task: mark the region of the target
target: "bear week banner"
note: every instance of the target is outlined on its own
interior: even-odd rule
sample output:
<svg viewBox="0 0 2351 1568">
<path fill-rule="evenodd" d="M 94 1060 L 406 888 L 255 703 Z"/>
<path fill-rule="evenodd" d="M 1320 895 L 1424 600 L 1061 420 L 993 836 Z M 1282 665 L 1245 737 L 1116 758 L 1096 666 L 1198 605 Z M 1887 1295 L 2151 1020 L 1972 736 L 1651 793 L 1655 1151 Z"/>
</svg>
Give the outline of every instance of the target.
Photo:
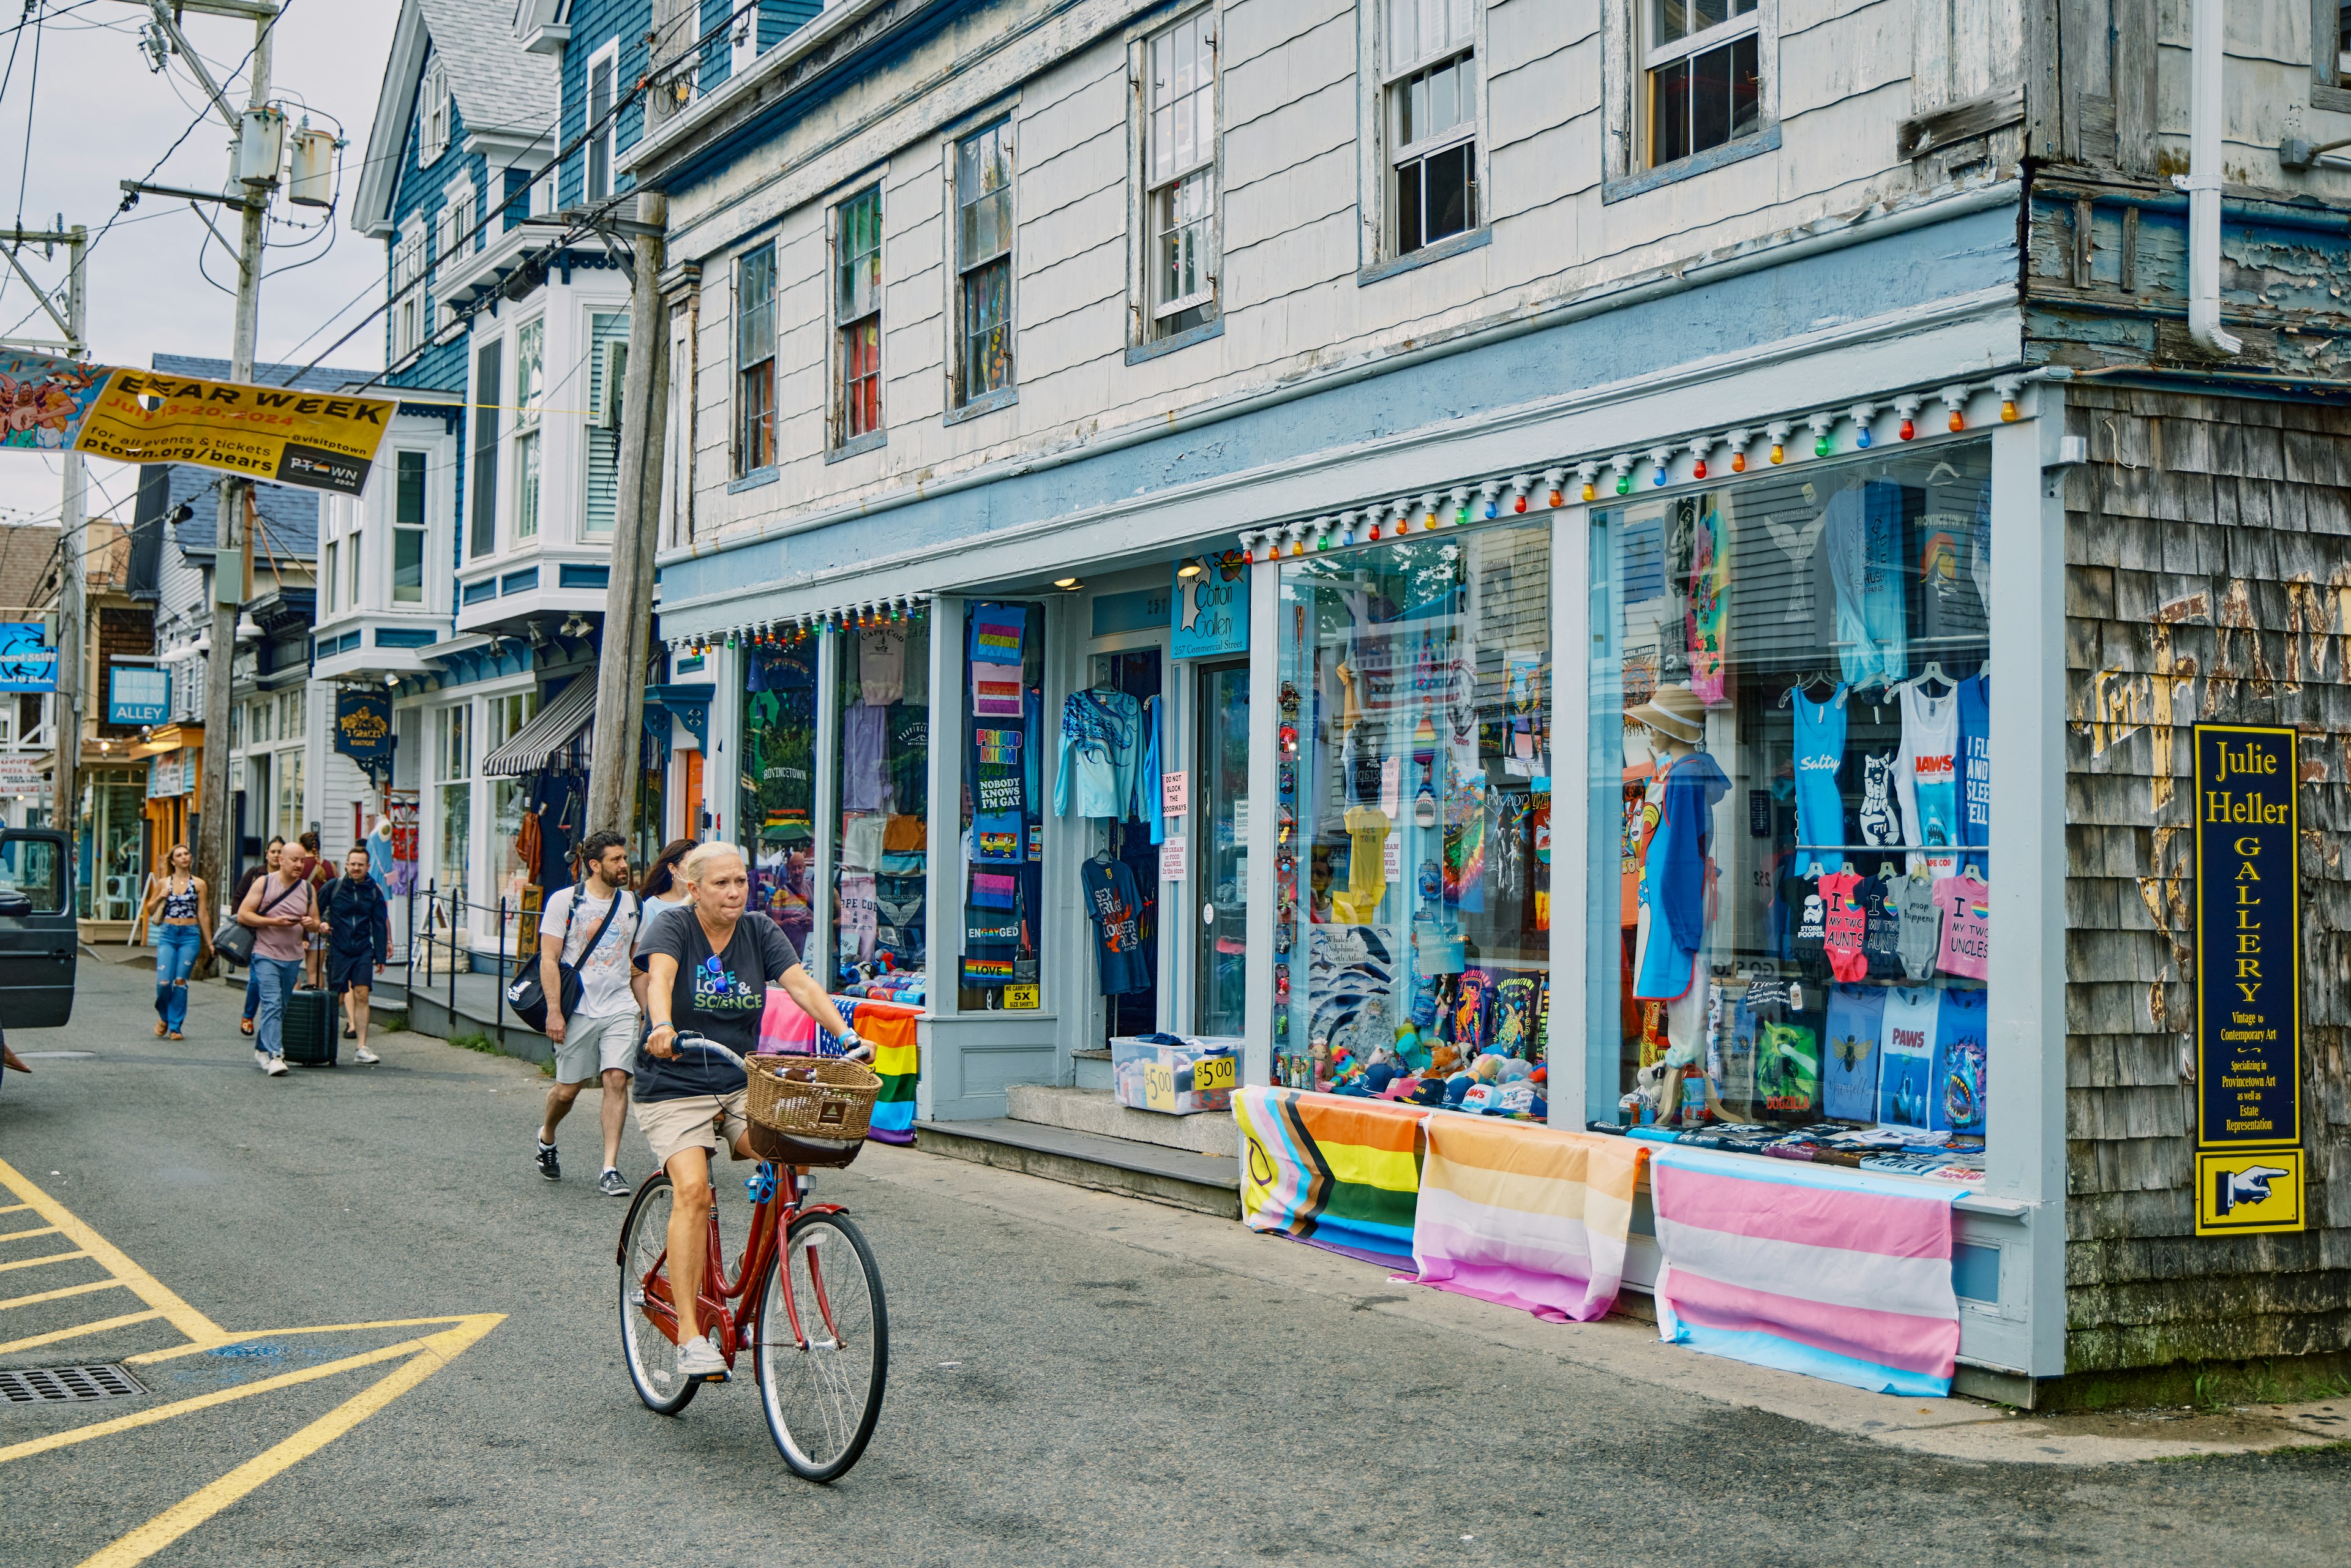
<svg viewBox="0 0 2351 1568">
<path fill-rule="evenodd" d="M 83 418 L 74 450 L 126 463 L 187 463 L 280 483 L 355 496 L 362 492 L 373 460 L 397 406 L 392 400 L 327 394 L 305 390 L 203 380 L 171 373 L 117 368 Z"/>
</svg>

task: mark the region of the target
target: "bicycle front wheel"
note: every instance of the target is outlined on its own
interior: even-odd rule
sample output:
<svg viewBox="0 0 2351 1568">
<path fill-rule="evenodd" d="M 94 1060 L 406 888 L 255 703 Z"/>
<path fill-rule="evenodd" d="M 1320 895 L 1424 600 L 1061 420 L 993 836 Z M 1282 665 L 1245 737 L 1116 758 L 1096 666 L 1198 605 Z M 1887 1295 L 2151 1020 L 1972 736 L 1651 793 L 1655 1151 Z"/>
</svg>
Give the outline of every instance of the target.
<svg viewBox="0 0 2351 1568">
<path fill-rule="evenodd" d="M 792 1223 L 779 1255 L 771 1262 L 756 1360 L 758 1377 L 769 1431 L 782 1457 L 796 1473 L 813 1481 L 831 1481 L 853 1467 L 870 1440 L 883 1404 L 888 1357 L 887 1318 L 882 1280 L 862 1232 L 843 1214 L 805 1215 Z"/>
<path fill-rule="evenodd" d="M 647 1180 L 632 1203 L 624 1228 L 620 1252 L 619 1306 L 622 1348 L 631 1379 L 643 1404 L 660 1415 L 676 1415 L 691 1401 L 700 1384 L 678 1374 L 678 1346 L 647 1312 L 643 1283 L 663 1259 L 675 1195 L 670 1178 L 664 1173 Z"/>
</svg>

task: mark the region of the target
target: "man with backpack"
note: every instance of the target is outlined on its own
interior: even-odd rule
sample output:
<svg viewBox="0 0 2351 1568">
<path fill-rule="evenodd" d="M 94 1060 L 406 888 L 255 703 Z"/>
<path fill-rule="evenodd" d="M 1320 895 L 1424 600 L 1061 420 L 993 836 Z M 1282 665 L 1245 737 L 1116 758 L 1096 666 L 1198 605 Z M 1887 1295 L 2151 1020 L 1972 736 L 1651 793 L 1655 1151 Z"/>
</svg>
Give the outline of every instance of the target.
<svg viewBox="0 0 2351 1568">
<path fill-rule="evenodd" d="M 367 1047 L 372 976 L 383 972 L 389 954 L 389 911 L 384 894 L 369 874 L 369 854 L 365 845 L 356 845 L 347 852 L 344 875 L 329 883 L 321 902 L 328 931 L 327 978 L 330 987 L 343 997 L 347 1037 L 357 1040 L 356 1061 L 371 1065 L 381 1060 Z"/>
<path fill-rule="evenodd" d="M 546 1004 L 545 1033 L 555 1048 L 556 1068 L 538 1139 L 536 1164 L 546 1180 L 561 1179 L 555 1130 L 583 1087 L 601 1078 L 602 1160 L 597 1189 L 608 1197 L 628 1197 L 632 1189 L 617 1170 L 617 1154 L 625 1122 L 636 1040 L 636 1006 L 630 982 L 641 907 L 628 889 L 630 869 L 625 840 L 619 833 L 602 831 L 590 835 L 580 848 L 579 861 L 586 874 L 580 883 L 558 890 L 549 901 L 539 921 L 539 977 Z M 577 972 L 576 1004 L 566 1009 L 565 970 Z"/>
</svg>

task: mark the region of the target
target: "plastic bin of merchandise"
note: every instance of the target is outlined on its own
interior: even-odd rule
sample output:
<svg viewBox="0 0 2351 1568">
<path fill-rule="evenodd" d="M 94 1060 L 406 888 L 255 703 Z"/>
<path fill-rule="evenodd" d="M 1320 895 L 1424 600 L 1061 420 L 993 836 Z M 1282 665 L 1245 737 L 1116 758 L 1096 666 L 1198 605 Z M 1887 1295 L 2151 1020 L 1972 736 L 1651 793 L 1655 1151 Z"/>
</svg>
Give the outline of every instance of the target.
<svg viewBox="0 0 2351 1568">
<path fill-rule="evenodd" d="M 1237 1084 L 1241 1038 L 1156 1036 L 1111 1038 L 1115 1095 L 1119 1103 L 1132 1108 L 1180 1115 L 1230 1109 L 1232 1088 Z"/>
</svg>

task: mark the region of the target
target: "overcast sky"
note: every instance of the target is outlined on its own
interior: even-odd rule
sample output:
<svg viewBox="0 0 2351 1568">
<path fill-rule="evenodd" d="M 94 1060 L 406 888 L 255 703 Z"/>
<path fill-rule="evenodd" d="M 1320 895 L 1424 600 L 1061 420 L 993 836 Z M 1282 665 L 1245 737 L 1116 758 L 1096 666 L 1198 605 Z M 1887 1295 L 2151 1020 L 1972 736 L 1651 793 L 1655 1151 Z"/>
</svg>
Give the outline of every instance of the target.
<svg viewBox="0 0 2351 1568">
<path fill-rule="evenodd" d="M 196 118 L 202 93 L 182 60 L 153 75 L 139 41 L 149 6 L 132 0 L 40 0 L 37 30 L 8 22 L 0 44 L 0 226 L 47 227 L 59 215 L 97 234 L 118 207 L 120 180 L 142 178 Z M 287 107 L 290 122 L 339 123 L 345 137 L 338 204 L 327 227 L 324 211 L 274 203 L 268 268 L 300 267 L 264 280 L 258 322 L 258 359 L 307 363 L 382 301 L 386 256 L 381 243 L 355 234 L 348 217 L 398 9 L 398 0 L 289 0 L 273 36 L 272 96 Z M 157 352 L 227 357 L 234 318 L 233 298 L 206 282 L 200 270 L 233 287 L 235 263 L 186 204 L 147 195 L 91 250 L 88 280 L 89 339 L 100 363 L 143 365 Z M 53 519 L 61 497 L 57 459 L 19 449 L 0 451 L 0 520 Z M 217 191 L 227 174 L 227 131 L 214 114 L 194 128 L 151 177 L 157 183 Z M 244 62 L 255 38 L 252 23 L 189 14 L 182 28 L 219 80 L 235 73 L 231 99 L 245 101 Z M 54 338 L 59 334 L 36 309 L 33 293 L 0 263 L 0 335 Z M 136 469 L 92 460 L 89 511 L 130 522 Z M 328 363 L 373 371 L 383 364 L 381 318 L 332 354 Z M 45 262 L 37 247 L 22 259 L 44 284 L 64 277 L 64 252 Z M 237 216 L 213 205 L 207 213 L 233 246 Z M 19 162 L 20 178 L 7 176 L 5 162 Z"/>
</svg>

